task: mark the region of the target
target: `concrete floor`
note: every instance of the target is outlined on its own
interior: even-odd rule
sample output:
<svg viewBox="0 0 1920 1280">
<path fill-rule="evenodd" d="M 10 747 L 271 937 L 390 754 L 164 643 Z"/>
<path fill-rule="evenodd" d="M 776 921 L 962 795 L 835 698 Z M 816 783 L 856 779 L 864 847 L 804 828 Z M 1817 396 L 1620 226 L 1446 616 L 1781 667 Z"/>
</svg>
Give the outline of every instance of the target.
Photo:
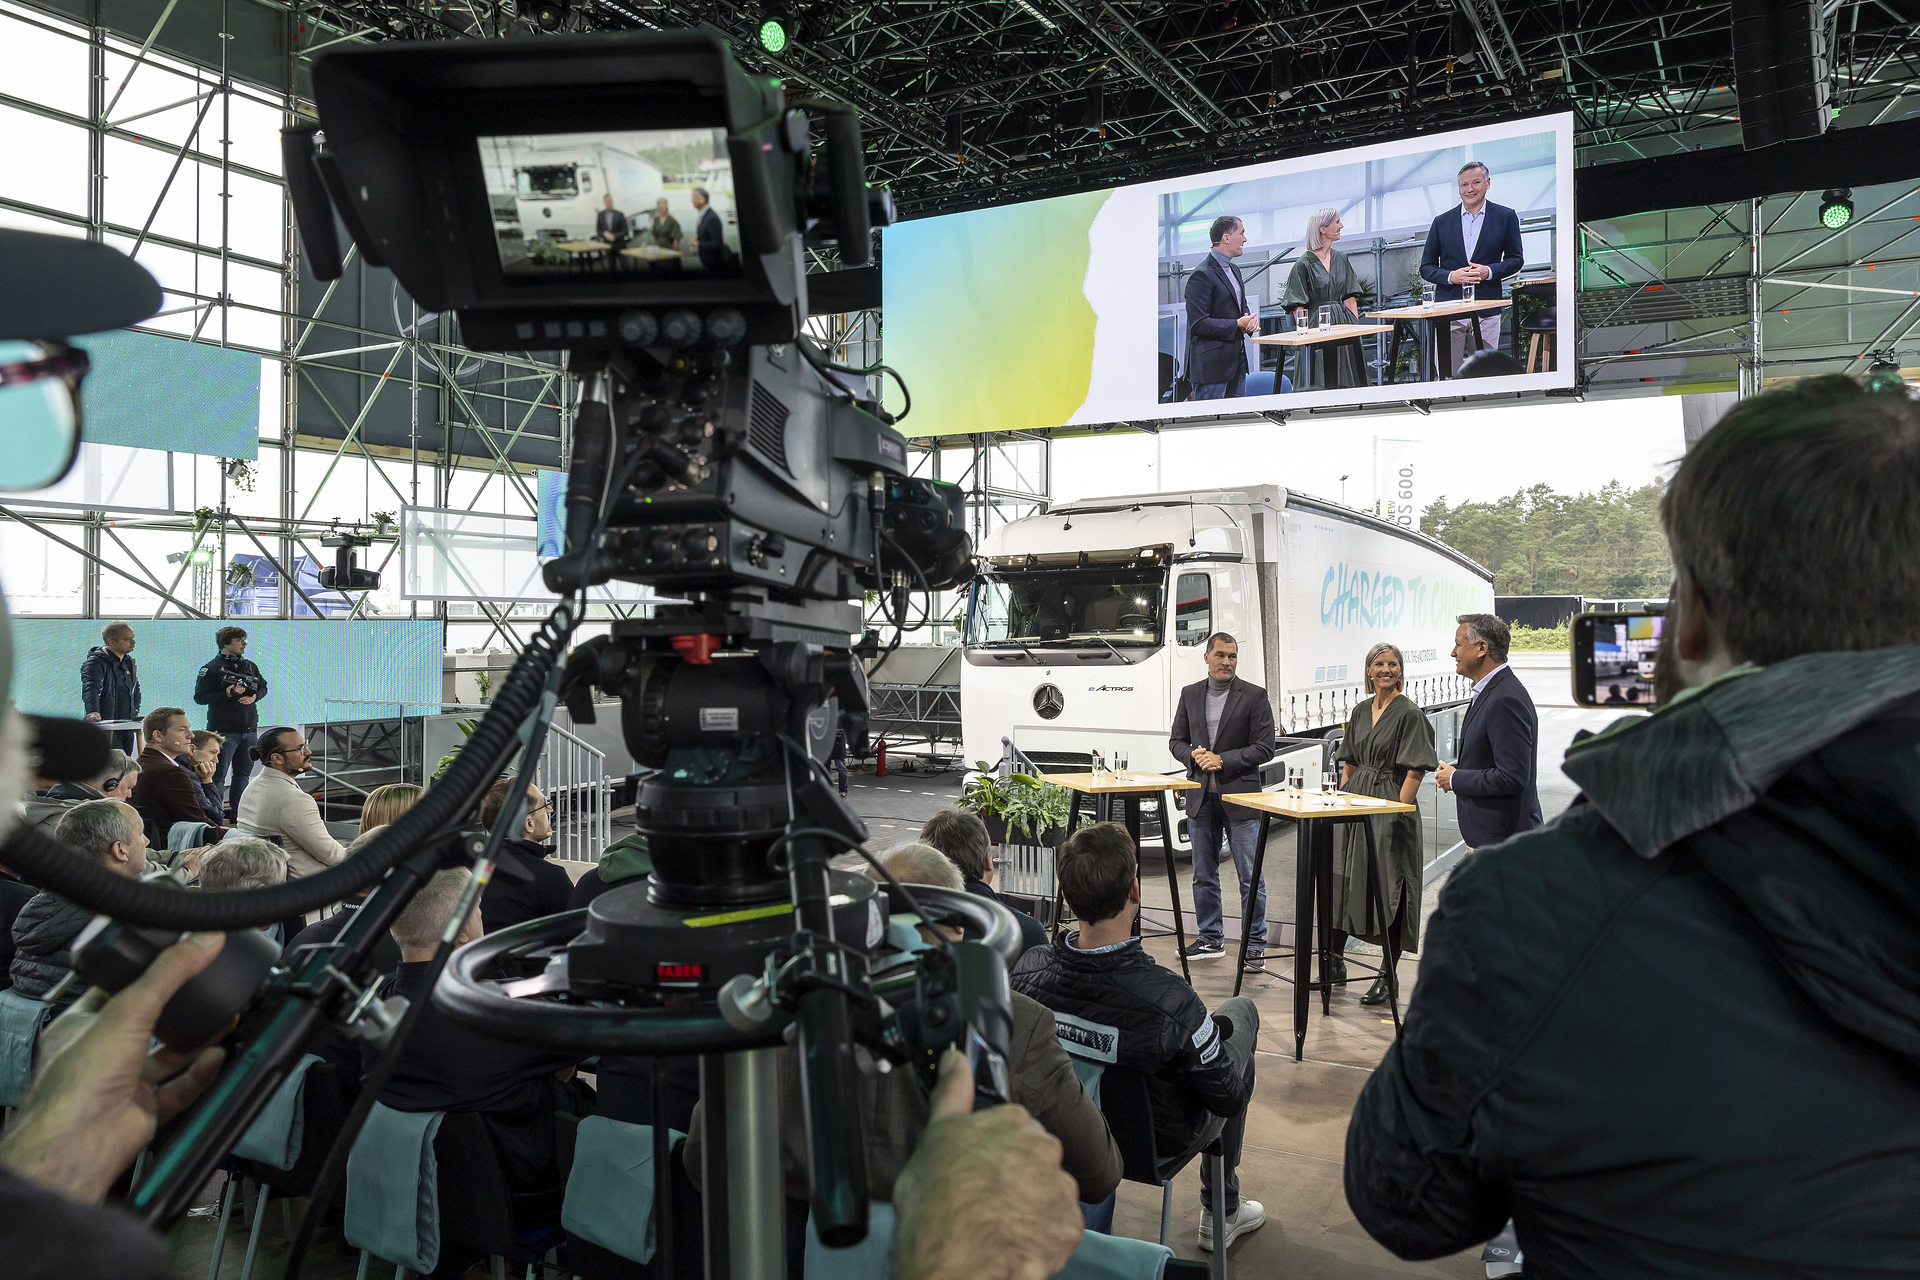
<svg viewBox="0 0 1920 1280">
<path fill-rule="evenodd" d="M 1347 1209 L 1342 1183 L 1345 1136 L 1353 1103 L 1392 1039 L 1393 1027 L 1384 1009 L 1362 1008 L 1357 1002 L 1369 979 L 1356 968 L 1353 982 L 1333 995 L 1331 1015 L 1321 1015 L 1318 994 L 1312 1000 L 1302 1062 L 1293 1060 L 1291 987 L 1277 975 L 1292 971 L 1283 954 L 1273 956 L 1276 974 L 1248 978 L 1242 990 L 1254 998 L 1262 1019 L 1256 1093 L 1251 1107 L 1241 1170 L 1242 1194 L 1264 1203 L 1268 1225 L 1235 1243 L 1228 1256 L 1241 1276 L 1286 1276 L 1290 1280 L 1360 1280 L 1388 1276 L 1484 1277 L 1477 1249 L 1428 1263 L 1401 1262 L 1371 1240 Z M 1540 793 L 1548 819 L 1570 804 L 1575 790 L 1557 767 L 1566 746 L 1578 729 L 1598 729 L 1622 713 L 1579 710 L 1569 703 L 1564 655 L 1521 655 L 1515 665 L 1540 709 Z M 961 773 L 903 773 L 896 767 L 887 779 L 856 771 L 849 797 L 871 830 L 871 847 L 882 848 L 913 838 L 926 817 L 957 800 Z M 1179 1257 L 1206 1258 L 1197 1246 L 1200 1200 L 1197 1164 L 1176 1182 L 1170 1243 Z M 1157 1240 L 1162 1196 L 1152 1187 L 1122 1184 L 1115 1220 L 1115 1233 Z M 1275 922 L 1291 919 L 1293 892 L 1291 831 L 1276 832 L 1268 853 L 1269 919 Z M 187 1219 L 173 1233 L 177 1271 L 183 1276 L 206 1276 L 215 1232 L 210 1215 Z M 1235 974 L 1231 958 L 1193 964 L 1193 986 L 1211 1008 L 1231 994 Z M 278 1280 L 287 1253 L 278 1209 L 269 1211 L 254 1277 Z M 358 1259 L 328 1241 L 317 1249 L 305 1272 L 316 1280 L 350 1280 Z M 1157 848 L 1150 845 L 1143 863 L 1146 901 L 1165 905 L 1167 898 Z M 233 1230 L 218 1276 L 238 1277 L 246 1249 L 245 1232 Z M 1147 944 L 1164 965 L 1178 968 L 1173 939 L 1151 937 Z M 1402 993 L 1413 990 L 1419 958 L 1407 957 L 1398 973 Z M 1190 868 L 1180 865 L 1182 903 L 1191 911 Z M 1423 906 L 1430 914 L 1445 875 L 1426 887 Z M 1226 914 L 1239 910 L 1234 885 L 1223 886 Z M 368 1275 L 385 1278 L 392 1270 L 376 1262 Z M 204 1200 L 216 1204 L 219 1189 L 211 1187 Z"/>
</svg>

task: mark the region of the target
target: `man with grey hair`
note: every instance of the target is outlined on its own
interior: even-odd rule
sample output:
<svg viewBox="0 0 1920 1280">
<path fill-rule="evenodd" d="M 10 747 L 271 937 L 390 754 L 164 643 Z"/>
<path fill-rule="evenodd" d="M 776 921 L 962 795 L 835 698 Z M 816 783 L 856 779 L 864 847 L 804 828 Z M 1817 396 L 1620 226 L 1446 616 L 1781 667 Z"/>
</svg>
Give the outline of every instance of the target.
<svg viewBox="0 0 1920 1280">
<path fill-rule="evenodd" d="M 40 892 L 22 907 L 13 924 L 14 955 L 9 971 L 13 990 L 28 998 L 43 999 L 72 971 L 71 943 L 94 917 L 93 911 L 48 892 Z M 70 809 L 55 828 L 54 838 L 81 856 L 91 858 L 112 872 L 131 877 L 145 872 L 147 843 L 140 815 L 125 801 L 103 799 L 83 802 Z M 68 993 L 62 1004 L 82 993 L 76 990 Z"/>
<path fill-rule="evenodd" d="M 377 1099 L 389 1107 L 403 1112 L 452 1111 L 479 1113 L 499 1153 L 510 1191 L 554 1190 L 564 1185 L 565 1173 L 558 1165 L 556 1114 L 586 1115 L 593 1112 L 593 1091 L 574 1077 L 580 1055 L 545 1051 L 490 1037 L 446 1016 L 428 1002 Z M 411 1001 L 430 1001 L 427 979 L 433 956 L 471 878 L 466 868 L 439 871 L 415 895 L 389 929 L 401 952 L 401 964 L 379 991 L 383 998 L 397 994 Z M 477 939 L 483 931 L 477 903 L 460 928 L 457 945 Z M 479 1255 L 462 1262 L 443 1251 L 441 1266 L 446 1274 L 461 1274 Z M 369 1069 L 379 1055 L 368 1046 L 364 1058 Z"/>
<path fill-rule="evenodd" d="M 1420 268 L 1421 279 L 1436 286 L 1436 302 L 1454 302 L 1469 299 L 1499 301 L 1502 290 L 1500 281 L 1521 269 L 1525 257 L 1517 211 L 1487 200 L 1492 178 L 1485 163 L 1469 159 L 1456 175 L 1460 204 L 1434 218 L 1427 235 Z M 1449 325 L 1451 372 L 1459 372 L 1470 345 L 1474 348 L 1498 348 L 1502 310 L 1494 309 L 1453 319 Z"/>
<path fill-rule="evenodd" d="M 136 642 L 132 627 L 124 621 L 113 621 L 103 627 L 101 644 L 90 649 L 80 666 L 82 700 L 86 719 L 94 721 L 126 721 L 140 718 L 141 693 L 136 663 L 132 655 Z M 140 749 L 135 731 L 129 729 L 110 731 L 114 746 L 135 755 Z"/>
<path fill-rule="evenodd" d="M 1562 767 L 1582 794 L 1556 821 L 1461 861 L 1443 884 L 1402 1032 L 1364 1088 L 1347 1136 L 1344 1186 L 1358 1222 L 1401 1258 L 1439 1258 L 1488 1239 L 1511 1219 L 1530 1275 L 1734 1277 L 1910 1275 L 1920 1245 L 1920 860 L 1920 410 L 1904 388 L 1868 392 L 1847 378 L 1825 375 L 1743 400 L 1688 450 L 1660 503 L 1674 574 L 1659 658 L 1678 694 L 1649 716 L 1627 714 L 1570 747 Z"/>
<path fill-rule="evenodd" d="M 1460 835 L 1470 850 L 1492 844 L 1541 824 L 1542 816 L 1536 786 L 1538 715 L 1525 686 L 1508 664 L 1510 630 L 1507 623 L 1491 614 L 1460 614 L 1453 650 L 1457 673 L 1471 681 L 1470 703 L 1462 720 L 1455 764 L 1439 763 L 1434 775 L 1437 787 L 1455 795 Z"/>
<path fill-rule="evenodd" d="M 1007 904 L 993 888 L 996 872 L 987 829 L 978 815 L 968 810 L 951 807 L 936 814 L 922 826 L 920 840 L 939 851 L 955 865 L 962 877 L 965 891 L 994 901 L 1013 911 L 1022 933 L 1022 950 L 1047 944 L 1045 928 L 1031 915 Z"/>
<path fill-rule="evenodd" d="M 253 889 L 283 883 L 286 877 L 287 857 L 286 852 L 265 839 L 248 836 L 230 836 L 211 849 L 201 860 L 198 887 L 204 890 Z"/>
</svg>

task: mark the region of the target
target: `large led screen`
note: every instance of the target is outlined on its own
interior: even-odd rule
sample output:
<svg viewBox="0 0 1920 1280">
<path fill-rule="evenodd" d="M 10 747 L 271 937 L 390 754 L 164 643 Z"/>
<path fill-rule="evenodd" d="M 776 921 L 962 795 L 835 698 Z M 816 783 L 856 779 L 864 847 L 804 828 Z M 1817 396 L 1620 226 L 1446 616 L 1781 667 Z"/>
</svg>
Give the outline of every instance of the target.
<svg viewBox="0 0 1920 1280">
<path fill-rule="evenodd" d="M 905 432 L 922 436 L 1537 390 L 1573 385 L 1573 117 L 1561 113 L 1089 193 L 902 222 L 884 230 L 884 352 L 913 395 Z"/>
</svg>

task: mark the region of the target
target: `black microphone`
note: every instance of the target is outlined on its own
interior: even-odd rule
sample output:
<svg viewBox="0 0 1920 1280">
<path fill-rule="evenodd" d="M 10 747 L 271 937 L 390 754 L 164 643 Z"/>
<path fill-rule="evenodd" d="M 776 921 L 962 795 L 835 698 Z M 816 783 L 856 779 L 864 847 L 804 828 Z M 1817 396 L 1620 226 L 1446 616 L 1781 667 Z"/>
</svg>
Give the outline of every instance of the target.
<svg viewBox="0 0 1920 1280">
<path fill-rule="evenodd" d="M 108 766 L 112 744 L 108 734 L 86 720 L 29 715 L 25 717 L 33 731 L 35 749 L 40 759 L 36 772 L 39 776 L 58 782 L 90 782 L 104 774 Z"/>
</svg>

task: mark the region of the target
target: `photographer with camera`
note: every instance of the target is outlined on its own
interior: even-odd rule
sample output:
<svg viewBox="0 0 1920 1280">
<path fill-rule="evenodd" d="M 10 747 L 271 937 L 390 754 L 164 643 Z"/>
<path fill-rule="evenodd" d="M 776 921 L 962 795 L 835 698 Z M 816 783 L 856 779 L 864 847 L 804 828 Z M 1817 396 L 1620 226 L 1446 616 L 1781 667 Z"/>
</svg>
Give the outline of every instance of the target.
<svg viewBox="0 0 1920 1280">
<path fill-rule="evenodd" d="M 1435 1258 L 1488 1240 L 1511 1218 L 1529 1274 L 1763 1276 L 1911 1273 L 1920 1248 L 1920 863 L 1920 408 L 1904 392 L 1868 392 L 1848 378 L 1828 375 L 1742 401 L 1686 453 L 1660 504 L 1676 575 L 1662 636 L 1663 674 L 1685 691 L 1650 717 L 1628 717 L 1570 747 L 1563 768 L 1583 794 L 1556 822 L 1477 851 L 1449 874 L 1402 1031 L 1360 1096 L 1346 1140 L 1347 1201 L 1368 1232 L 1402 1258 Z"/>
<path fill-rule="evenodd" d="M 207 729 L 223 736 L 212 784 L 216 794 L 226 787 L 225 814 L 236 815 L 253 769 L 251 750 L 256 743 L 259 719 L 258 704 L 268 694 L 268 685 L 256 664 L 244 656 L 249 641 L 245 629 L 230 625 L 216 630 L 217 655 L 203 666 L 195 679 L 194 702 L 207 708 Z"/>
</svg>

